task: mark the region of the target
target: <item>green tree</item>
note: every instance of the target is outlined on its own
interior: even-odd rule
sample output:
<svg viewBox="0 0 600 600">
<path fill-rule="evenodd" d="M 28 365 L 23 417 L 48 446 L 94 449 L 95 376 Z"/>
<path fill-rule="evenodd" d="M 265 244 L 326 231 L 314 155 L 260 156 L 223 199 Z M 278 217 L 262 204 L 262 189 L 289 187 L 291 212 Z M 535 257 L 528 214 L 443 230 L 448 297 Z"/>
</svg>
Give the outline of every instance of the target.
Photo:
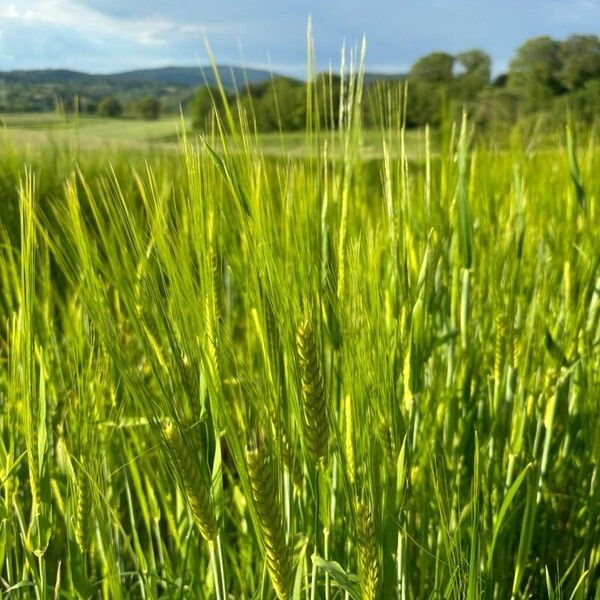
<svg viewBox="0 0 600 600">
<path fill-rule="evenodd" d="M 595 78 L 587 81 L 584 86 L 564 96 L 558 104 L 556 112 L 556 118 L 563 120 L 567 109 L 571 111 L 578 121 L 581 121 L 590 125 L 598 122 L 600 115 L 600 78 Z"/>
<path fill-rule="evenodd" d="M 306 115 L 305 104 L 305 86 L 298 81 L 285 77 L 276 77 L 271 80 L 263 83 L 249 86 L 245 91 L 242 101 L 247 111 L 253 113 L 258 131 L 275 131 L 280 129 L 284 131 L 292 131 L 302 129 L 305 124 Z"/>
<path fill-rule="evenodd" d="M 203 86 L 197 89 L 189 105 L 189 112 L 193 123 L 193 127 L 197 130 L 203 130 L 207 125 L 211 117 L 215 114 L 220 114 L 224 107 L 222 97 L 219 90 L 207 86 Z"/>
<path fill-rule="evenodd" d="M 443 52 L 434 52 L 419 59 L 412 67 L 409 74 L 409 79 L 417 82 L 426 82 L 431 84 L 448 85 L 453 81 L 454 76 L 453 72 L 454 70 L 455 58 L 450 54 Z"/>
<path fill-rule="evenodd" d="M 482 90 L 478 96 L 473 113 L 474 121 L 478 126 L 486 129 L 495 131 L 502 130 L 508 130 L 513 124 L 518 113 L 519 102 L 520 96 L 515 92 L 507 88 L 497 87 L 489 87 L 488 89 Z"/>
<path fill-rule="evenodd" d="M 106 117 L 115 118 L 120 116 L 123 111 L 123 107 L 120 101 L 116 97 L 112 96 L 109 96 L 104 98 L 99 102 L 97 111 L 99 115 Z"/>
<path fill-rule="evenodd" d="M 528 112 L 548 108 L 551 104 L 553 98 L 563 90 L 559 77 L 562 64 L 560 57 L 561 43 L 547 36 L 530 39 L 518 49 L 515 58 L 510 62 L 508 83 L 510 87 L 522 96 L 524 109 Z"/>
<path fill-rule="evenodd" d="M 480 92 L 489 86 L 491 77 L 491 60 L 488 54 L 480 50 L 476 49 L 460 53 L 456 57 L 456 63 L 459 70 L 456 80 L 456 87 L 460 98 L 464 101 L 473 101 Z"/>
<path fill-rule="evenodd" d="M 159 100 L 156 97 L 148 95 L 150 96 L 145 96 L 137 100 L 135 104 L 135 112 L 142 118 L 146 120 L 157 120 L 159 117 L 161 108 Z"/>
<path fill-rule="evenodd" d="M 419 59 L 410 70 L 408 78 L 409 83 L 407 107 L 407 121 L 408 125 L 420 126 L 428 123 L 435 126 L 439 124 L 443 107 L 449 96 L 454 82 L 454 69 L 455 59 L 452 55 L 441 52 L 434 52 Z"/>
<path fill-rule="evenodd" d="M 583 87 L 588 80 L 600 77 L 600 39 L 594 35 L 573 35 L 565 40 L 560 46 L 559 55 L 562 65 L 559 75 L 561 83 L 569 90 L 577 89 Z"/>
</svg>

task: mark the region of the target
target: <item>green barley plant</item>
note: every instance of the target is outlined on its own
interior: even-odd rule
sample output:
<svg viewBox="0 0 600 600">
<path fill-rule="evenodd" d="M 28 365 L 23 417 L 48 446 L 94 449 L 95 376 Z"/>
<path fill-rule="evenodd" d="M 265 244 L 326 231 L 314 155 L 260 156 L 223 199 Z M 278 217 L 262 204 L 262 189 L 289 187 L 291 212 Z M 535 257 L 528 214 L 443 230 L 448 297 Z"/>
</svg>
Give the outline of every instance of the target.
<svg viewBox="0 0 600 600">
<path fill-rule="evenodd" d="M 199 467 L 203 463 L 200 459 L 201 454 L 187 440 L 195 438 L 195 432 L 188 430 L 180 432 L 172 422 L 168 422 L 164 428 L 165 438 L 176 474 L 176 478 L 192 514 L 194 520 L 203 538 L 210 543 L 217 537 L 218 527 L 213 504 L 210 487 L 204 479 Z"/>
<path fill-rule="evenodd" d="M 296 337 L 296 342 L 302 387 L 304 421 L 306 442 L 309 455 L 317 469 L 326 469 L 328 454 L 328 445 L 329 435 L 328 431 L 326 397 L 321 373 L 318 347 L 314 331 L 309 321 L 305 320 L 299 325 Z"/>
<path fill-rule="evenodd" d="M 274 589 L 279 600 L 287 600 L 291 595 L 291 565 L 289 548 L 287 544 L 277 497 L 277 478 L 272 466 L 271 460 L 262 448 L 247 450 L 248 474 L 252 491 L 252 498 L 255 505 L 260 532 L 265 548 L 266 560 L 270 578 Z"/>
<path fill-rule="evenodd" d="M 365 600 L 373 600 L 377 598 L 379 579 L 379 570 L 377 544 L 372 515 L 369 506 L 365 503 L 359 501 L 356 505 L 356 537 L 358 552 L 358 565 L 360 586 L 362 591 L 362 598 Z"/>
</svg>

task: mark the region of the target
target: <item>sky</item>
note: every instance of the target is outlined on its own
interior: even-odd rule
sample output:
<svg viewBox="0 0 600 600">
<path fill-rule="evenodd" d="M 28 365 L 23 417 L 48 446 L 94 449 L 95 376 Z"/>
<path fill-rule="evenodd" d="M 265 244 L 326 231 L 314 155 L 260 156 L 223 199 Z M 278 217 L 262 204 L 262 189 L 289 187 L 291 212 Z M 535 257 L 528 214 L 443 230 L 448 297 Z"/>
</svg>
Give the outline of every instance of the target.
<svg viewBox="0 0 600 600">
<path fill-rule="evenodd" d="M 306 30 L 311 15 L 317 68 L 338 67 L 342 45 L 353 49 L 365 35 L 367 43 L 366 66 L 369 71 L 404 72 L 422 55 L 439 49 L 453 53 L 479 47 L 491 54 L 495 74 L 505 70 L 516 48 L 528 38 L 546 34 L 561 39 L 573 33 L 600 33 L 600 0 L 210 0 L 0 0 L 0 70 L 47 68 L 66 68 L 97 73 L 108 73 L 131 69 L 176 65 L 207 64 L 206 39 L 218 63 L 265 67 L 277 73 L 301 76 L 306 72 Z"/>
</svg>

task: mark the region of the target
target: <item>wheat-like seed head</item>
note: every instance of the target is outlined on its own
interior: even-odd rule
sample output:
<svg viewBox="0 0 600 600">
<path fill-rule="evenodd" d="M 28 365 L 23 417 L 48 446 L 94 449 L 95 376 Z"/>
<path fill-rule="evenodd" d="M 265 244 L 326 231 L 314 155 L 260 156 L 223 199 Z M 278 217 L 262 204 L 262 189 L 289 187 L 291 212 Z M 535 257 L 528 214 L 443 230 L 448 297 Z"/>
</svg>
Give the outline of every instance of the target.
<svg viewBox="0 0 600 600">
<path fill-rule="evenodd" d="M 319 360 L 317 342 L 310 322 L 306 319 L 298 328 L 296 339 L 298 357 L 302 384 L 305 432 L 308 452 L 316 467 L 323 469 L 327 465 L 328 443 L 329 432 L 328 428 L 325 396 Z"/>
<path fill-rule="evenodd" d="M 396 467 L 397 458 L 398 456 L 395 439 L 394 439 L 392 427 L 382 418 L 378 421 L 378 430 L 381 443 L 389 470 L 394 471 Z"/>
<path fill-rule="evenodd" d="M 373 519 L 370 507 L 365 502 L 357 501 L 356 506 L 356 527 L 358 547 L 359 577 L 363 600 L 376 600 L 379 583 L 379 563 Z"/>
<path fill-rule="evenodd" d="M 82 458 L 77 470 L 76 485 L 76 500 L 75 523 L 75 539 L 82 553 L 88 552 L 90 546 L 92 514 L 92 506 L 89 480 L 89 476 L 85 469 L 83 460 Z"/>
<path fill-rule="evenodd" d="M 198 455 L 194 456 L 188 444 L 183 438 L 173 423 L 169 421 L 164 428 L 164 433 L 174 465 L 174 468 L 179 485 L 196 524 L 202 536 L 208 541 L 214 540 L 218 533 L 218 527 L 210 489 L 201 473 Z"/>
<path fill-rule="evenodd" d="M 31 441 L 31 445 L 28 449 L 27 460 L 28 458 L 29 480 L 32 502 L 32 514 L 36 514 L 39 512 L 41 504 L 41 495 L 39 479 L 38 443 L 37 432 L 37 428 L 33 427 L 32 430 Z"/>
<path fill-rule="evenodd" d="M 356 463 L 354 445 L 354 420 L 352 402 L 350 396 L 347 396 L 344 403 L 345 422 L 344 441 L 345 456 L 348 476 L 350 483 L 354 483 L 356 476 Z"/>
<path fill-rule="evenodd" d="M 290 596 L 291 574 L 291 564 L 289 550 L 285 538 L 283 523 L 277 499 L 277 478 L 272 468 L 271 461 L 263 448 L 257 448 L 246 452 L 249 477 L 260 529 L 266 552 L 267 565 L 272 585 L 279 600 L 287 600 Z"/>
<path fill-rule="evenodd" d="M 218 347 L 218 339 L 217 335 L 218 328 L 214 318 L 211 296 L 208 294 L 205 300 L 206 329 L 207 339 L 207 352 L 210 363 L 213 370 L 213 374 L 218 382 L 220 379 L 221 369 L 219 360 Z"/>
<path fill-rule="evenodd" d="M 212 302 L 212 312 L 215 325 L 220 324 L 223 318 L 223 313 L 222 298 L 220 290 L 221 290 L 221 275 L 219 265 L 218 257 L 216 249 L 213 244 L 210 251 L 211 286 Z"/>
<path fill-rule="evenodd" d="M 495 328 L 496 330 L 495 357 L 494 355 L 494 379 L 497 385 L 500 383 L 502 376 L 502 368 L 503 364 L 507 329 L 506 324 L 506 320 L 503 314 L 499 314 L 496 318 Z"/>
</svg>

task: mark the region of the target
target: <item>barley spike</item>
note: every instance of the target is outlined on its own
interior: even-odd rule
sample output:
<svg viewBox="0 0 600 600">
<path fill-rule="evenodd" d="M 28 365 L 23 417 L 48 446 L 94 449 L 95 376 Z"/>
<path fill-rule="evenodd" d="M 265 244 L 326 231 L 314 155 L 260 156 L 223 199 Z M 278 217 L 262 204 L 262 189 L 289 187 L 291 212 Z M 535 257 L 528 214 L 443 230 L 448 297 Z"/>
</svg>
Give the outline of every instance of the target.
<svg viewBox="0 0 600 600">
<path fill-rule="evenodd" d="M 296 339 L 302 385 L 305 432 L 308 452 L 316 467 L 322 469 L 327 465 L 328 441 L 329 434 L 327 421 L 325 397 L 319 360 L 317 342 L 309 320 L 305 320 L 298 329 Z"/>
<path fill-rule="evenodd" d="M 367 503 L 358 501 L 356 505 L 356 526 L 359 557 L 359 577 L 363 600 L 376 600 L 379 581 L 379 565 L 373 519 L 371 511 Z"/>
<path fill-rule="evenodd" d="M 91 534 L 90 527 L 92 519 L 92 510 L 89 480 L 89 476 L 85 470 L 82 458 L 78 467 L 76 482 L 76 502 L 75 525 L 75 538 L 81 552 L 85 553 L 89 550 Z"/>
<path fill-rule="evenodd" d="M 198 462 L 198 457 L 193 456 L 187 443 L 182 437 L 173 423 L 169 422 L 164 428 L 164 432 L 174 464 L 177 480 L 196 524 L 202 536 L 208 541 L 214 540 L 218 533 L 218 528 L 210 489 L 201 474 Z"/>
<path fill-rule="evenodd" d="M 267 565 L 271 582 L 279 600 L 285 600 L 290 597 L 291 565 L 289 550 L 285 538 L 283 523 L 277 500 L 277 479 L 272 467 L 271 461 L 264 449 L 258 448 L 246 451 L 249 477 L 261 534 L 263 539 L 266 553 Z"/>
</svg>

